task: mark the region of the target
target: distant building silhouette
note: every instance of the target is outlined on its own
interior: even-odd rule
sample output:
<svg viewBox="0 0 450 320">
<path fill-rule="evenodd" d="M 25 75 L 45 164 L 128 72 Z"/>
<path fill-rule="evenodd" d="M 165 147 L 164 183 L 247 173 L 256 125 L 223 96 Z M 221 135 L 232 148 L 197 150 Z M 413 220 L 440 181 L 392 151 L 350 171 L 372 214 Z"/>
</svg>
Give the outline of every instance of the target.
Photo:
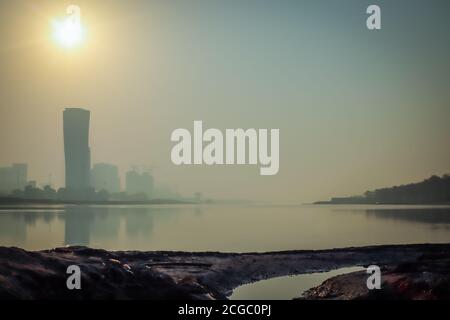
<svg viewBox="0 0 450 320">
<path fill-rule="evenodd" d="M 27 183 L 27 164 L 14 164 L 9 167 L 4 167 L 0 168 L 0 193 L 4 194 L 8 194 L 15 190 L 23 190 Z"/>
<path fill-rule="evenodd" d="M 29 181 L 28 181 L 26 186 L 32 188 L 37 188 L 37 181 L 35 180 L 31 180 Z"/>
<path fill-rule="evenodd" d="M 66 108 L 63 114 L 64 130 L 65 173 L 65 181 L 66 189 L 72 192 L 79 192 L 81 194 L 90 187 L 90 159 L 89 136 L 89 131 L 90 111 L 79 108 Z"/>
<path fill-rule="evenodd" d="M 149 199 L 152 195 L 154 181 L 152 176 L 147 172 L 140 173 L 133 169 L 133 170 L 126 172 L 126 192 L 130 195 L 145 194 Z"/>
<path fill-rule="evenodd" d="M 94 165 L 91 171 L 91 184 L 97 192 L 98 191 L 104 190 L 110 193 L 116 193 L 120 192 L 120 180 L 117 166 L 105 163 L 99 163 Z"/>
</svg>

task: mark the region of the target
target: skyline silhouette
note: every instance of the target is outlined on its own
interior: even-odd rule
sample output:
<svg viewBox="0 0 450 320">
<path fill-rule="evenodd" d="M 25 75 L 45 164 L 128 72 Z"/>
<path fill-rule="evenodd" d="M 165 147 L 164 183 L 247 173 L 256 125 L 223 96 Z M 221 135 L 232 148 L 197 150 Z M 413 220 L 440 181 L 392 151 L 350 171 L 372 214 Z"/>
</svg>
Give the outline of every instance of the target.
<svg viewBox="0 0 450 320">
<path fill-rule="evenodd" d="M 442 0 L 422 1 L 414 0 L 378 1 L 383 13 L 383 29 L 375 31 L 366 30 L 367 1 L 286 1 L 282 6 L 269 2 L 231 2 L 133 1 L 133 7 L 119 0 L 108 1 L 108 8 L 99 0 L 78 1 L 88 33 L 84 46 L 70 52 L 59 49 L 51 39 L 49 19 L 65 13 L 65 4 L 44 0 L 0 2 L 0 97 L 0 167 L 15 163 L 28 163 L 28 179 L 46 183 L 50 176 L 55 189 L 64 186 L 63 124 L 61 114 L 65 106 L 83 106 L 91 110 L 90 133 L 91 162 L 115 164 L 122 182 L 132 165 L 155 165 L 154 177 L 186 196 L 200 190 L 210 198 L 227 198 L 290 203 L 303 203 L 421 180 L 433 175 L 449 173 L 450 151 L 448 147 L 450 108 L 450 46 L 448 39 L 450 2 Z M 254 177 L 254 168 L 248 166 L 209 167 L 205 166 L 177 167 L 170 161 L 170 134 L 176 128 L 189 127 L 196 118 L 213 128 L 280 128 L 280 172 L 274 177 Z"/>
</svg>

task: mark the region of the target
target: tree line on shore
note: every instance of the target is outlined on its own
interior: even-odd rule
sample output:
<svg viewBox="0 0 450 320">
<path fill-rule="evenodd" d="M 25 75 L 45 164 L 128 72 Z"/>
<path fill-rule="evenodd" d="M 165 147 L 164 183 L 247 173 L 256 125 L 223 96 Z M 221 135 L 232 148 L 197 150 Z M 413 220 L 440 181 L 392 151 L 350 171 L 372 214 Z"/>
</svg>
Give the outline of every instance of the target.
<svg viewBox="0 0 450 320">
<path fill-rule="evenodd" d="M 413 183 L 397 186 L 377 189 L 370 191 L 366 191 L 363 195 L 359 196 L 333 198 L 329 201 L 320 201 L 315 204 L 450 204 L 450 175 L 445 173 L 442 177 L 434 175 L 429 178 L 417 183 Z"/>
</svg>

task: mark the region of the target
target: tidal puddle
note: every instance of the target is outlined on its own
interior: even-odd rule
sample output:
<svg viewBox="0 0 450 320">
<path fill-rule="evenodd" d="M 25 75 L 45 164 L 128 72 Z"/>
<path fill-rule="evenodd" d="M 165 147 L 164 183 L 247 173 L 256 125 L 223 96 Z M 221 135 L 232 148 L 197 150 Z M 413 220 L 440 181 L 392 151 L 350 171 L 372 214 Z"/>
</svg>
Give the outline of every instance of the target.
<svg viewBox="0 0 450 320">
<path fill-rule="evenodd" d="M 232 300 L 290 300 L 296 297 L 300 297 L 306 290 L 319 285 L 327 279 L 336 276 L 357 271 L 366 270 L 362 267 L 349 267 L 345 268 L 337 269 L 327 272 L 322 272 L 305 274 L 293 276 L 286 276 L 273 278 L 243 285 L 235 289 L 229 299 Z"/>
</svg>

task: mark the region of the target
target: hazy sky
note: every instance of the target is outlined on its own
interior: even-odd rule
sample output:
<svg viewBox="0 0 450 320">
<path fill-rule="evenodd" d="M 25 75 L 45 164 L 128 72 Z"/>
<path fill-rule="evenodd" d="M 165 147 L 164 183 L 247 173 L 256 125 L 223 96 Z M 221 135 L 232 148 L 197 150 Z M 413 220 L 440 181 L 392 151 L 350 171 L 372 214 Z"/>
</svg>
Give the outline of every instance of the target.
<svg viewBox="0 0 450 320">
<path fill-rule="evenodd" d="M 62 128 L 62 113 L 65 107 L 82 107 L 91 110 L 91 144 L 92 163 L 109 162 L 118 165 L 122 174 L 133 164 L 155 165 L 156 183 L 164 181 L 186 195 L 202 190 L 206 196 L 294 202 L 305 202 L 341 195 L 359 194 L 368 189 L 421 180 L 429 175 L 450 173 L 450 40 L 450 1 L 378 1 L 346 0 L 338 1 L 190 0 L 166 1 L 92 0 L 86 1 L 0 0 L 0 166 L 19 161 L 29 163 L 29 178 L 46 183 L 51 172 L 54 185 L 64 185 L 64 162 Z M 280 128 L 280 170 L 277 176 L 260 176 L 258 166 L 174 166 L 170 159 L 170 134 L 174 129 L 185 127 L 192 130 L 193 120 L 203 120 L 204 126 L 216 128 Z M 81 7 L 83 24 L 88 28 L 88 38 L 82 48 L 70 51 L 61 50 L 49 37 L 51 18 L 64 15 L 66 6 L 73 3 Z M 382 10 L 382 31 L 368 31 L 365 25 L 368 4 L 379 4 Z"/>
</svg>

